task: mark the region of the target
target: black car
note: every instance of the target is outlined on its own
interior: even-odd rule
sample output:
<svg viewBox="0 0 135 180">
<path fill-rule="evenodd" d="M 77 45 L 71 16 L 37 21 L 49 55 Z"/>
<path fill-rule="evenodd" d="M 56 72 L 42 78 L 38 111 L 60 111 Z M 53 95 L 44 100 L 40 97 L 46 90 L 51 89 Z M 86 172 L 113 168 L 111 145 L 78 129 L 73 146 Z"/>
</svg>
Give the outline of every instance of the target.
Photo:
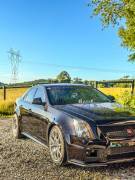
<svg viewBox="0 0 135 180">
<path fill-rule="evenodd" d="M 58 165 L 69 163 L 76 164 L 82 166 L 105 166 L 111 163 L 130 161 L 135 159 L 135 117 L 129 113 L 126 113 L 116 110 L 124 108 L 122 106 L 98 90 L 92 87 L 84 85 L 66 84 L 46 84 L 44 85 L 38 85 L 31 88 L 19 99 L 16 101 L 15 108 L 15 117 L 13 120 L 13 134 L 15 138 L 21 138 L 22 136 L 26 136 L 49 148 L 52 161 Z"/>
</svg>

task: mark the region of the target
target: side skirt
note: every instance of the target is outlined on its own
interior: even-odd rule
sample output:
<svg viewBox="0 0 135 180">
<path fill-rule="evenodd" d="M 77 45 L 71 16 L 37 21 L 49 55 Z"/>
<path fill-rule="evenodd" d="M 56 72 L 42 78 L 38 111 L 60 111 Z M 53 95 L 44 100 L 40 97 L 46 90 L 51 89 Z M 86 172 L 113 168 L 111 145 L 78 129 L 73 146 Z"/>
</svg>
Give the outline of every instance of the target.
<svg viewBox="0 0 135 180">
<path fill-rule="evenodd" d="M 34 137 L 29 134 L 25 132 L 21 132 L 21 134 L 31 139 L 41 145 L 45 147 L 45 148 L 49 148 L 48 147 L 45 143 L 44 141 L 40 140 L 35 137 Z"/>
<path fill-rule="evenodd" d="M 106 166 L 110 164 L 124 163 L 122 162 L 126 163 L 124 162 L 134 162 L 135 160 L 134 158 L 126 158 L 124 159 L 118 159 L 110 161 L 104 163 L 102 162 L 92 163 L 86 164 L 83 162 L 73 159 L 69 160 L 68 163 L 76 165 L 83 167 L 97 167 Z"/>
<path fill-rule="evenodd" d="M 95 167 L 103 167 L 108 165 L 104 163 L 97 163 L 85 164 L 84 162 L 73 159 L 72 159 L 68 161 L 68 163 L 76 165 L 82 167 L 92 167 L 90 168 Z"/>
</svg>

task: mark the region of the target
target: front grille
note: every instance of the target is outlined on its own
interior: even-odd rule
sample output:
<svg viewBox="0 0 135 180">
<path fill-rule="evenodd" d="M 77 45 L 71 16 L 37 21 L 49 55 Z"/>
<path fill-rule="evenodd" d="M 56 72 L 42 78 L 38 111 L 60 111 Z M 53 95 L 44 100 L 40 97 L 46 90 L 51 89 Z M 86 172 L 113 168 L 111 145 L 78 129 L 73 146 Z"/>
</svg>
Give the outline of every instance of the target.
<svg viewBox="0 0 135 180">
<path fill-rule="evenodd" d="M 126 147 L 118 147 L 110 148 L 109 154 L 111 155 L 115 155 L 120 154 L 120 155 L 126 153 L 130 153 L 134 152 L 135 154 L 135 146 L 128 146 Z"/>
<path fill-rule="evenodd" d="M 107 137 L 111 139 L 113 139 L 117 138 L 115 139 L 119 138 L 123 138 L 134 137 L 135 135 L 135 129 L 132 130 L 132 134 L 129 134 L 127 130 L 128 129 L 125 129 L 120 131 L 108 132 L 106 133 Z"/>
<path fill-rule="evenodd" d="M 107 157 L 109 158 L 106 159 L 111 160 L 116 160 L 121 159 L 119 160 L 131 158 L 135 160 L 135 152 L 131 152 L 129 153 L 124 153 L 120 155 L 118 154 L 112 155 Z"/>
<path fill-rule="evenodd" d="M 99 127 L 104 135 L 105 136 L 110 139 L 120 139 L 124 138 L 122 139 L 127 138 L 135 138 L 135 124 L 131 125 L 118 125 L 108 126 L 110 125 L 106 126 L 101 126 Z"/>
</svg>

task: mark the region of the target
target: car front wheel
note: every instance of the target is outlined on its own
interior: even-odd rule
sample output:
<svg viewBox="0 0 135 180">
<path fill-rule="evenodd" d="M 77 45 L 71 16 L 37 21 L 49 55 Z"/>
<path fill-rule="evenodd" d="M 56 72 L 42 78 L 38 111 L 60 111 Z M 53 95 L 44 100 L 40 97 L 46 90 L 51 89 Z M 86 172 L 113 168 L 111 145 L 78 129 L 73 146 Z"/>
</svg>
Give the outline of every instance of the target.
<svg viewBox="0 0 135 180">
<path fill-rule="evenodd" d="M 51 158 L 53 162 L 57 165 L 64 165 L 66 162 L 66 154 L 65 143 L 63 135 L 59 127 L 57 126 L 53 126 L 55 127 L 52 127 L 49 137 L 49 149 Z"/>
</svg>

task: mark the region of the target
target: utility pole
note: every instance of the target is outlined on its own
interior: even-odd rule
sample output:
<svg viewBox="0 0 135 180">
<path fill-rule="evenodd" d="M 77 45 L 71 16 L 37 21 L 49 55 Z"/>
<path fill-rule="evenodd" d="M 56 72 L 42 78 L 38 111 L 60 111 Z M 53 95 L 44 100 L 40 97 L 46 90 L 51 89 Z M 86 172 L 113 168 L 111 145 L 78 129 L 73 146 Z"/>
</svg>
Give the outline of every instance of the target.
<svg viewBox="0 0 135 180">
<path fill-rule="evenodd" d="M 19 71 L 18 73 L 19 68 L 18 70 L 19 66 L 19 65 L 21 61 L 21 59 L 20 52 L 12 49 L 12 48 L 8 51 L 9 57 L 9 58 L 11 65 L 11 83 L 16 83 L 18 79 L 18 75 Z"/>
</svg>

